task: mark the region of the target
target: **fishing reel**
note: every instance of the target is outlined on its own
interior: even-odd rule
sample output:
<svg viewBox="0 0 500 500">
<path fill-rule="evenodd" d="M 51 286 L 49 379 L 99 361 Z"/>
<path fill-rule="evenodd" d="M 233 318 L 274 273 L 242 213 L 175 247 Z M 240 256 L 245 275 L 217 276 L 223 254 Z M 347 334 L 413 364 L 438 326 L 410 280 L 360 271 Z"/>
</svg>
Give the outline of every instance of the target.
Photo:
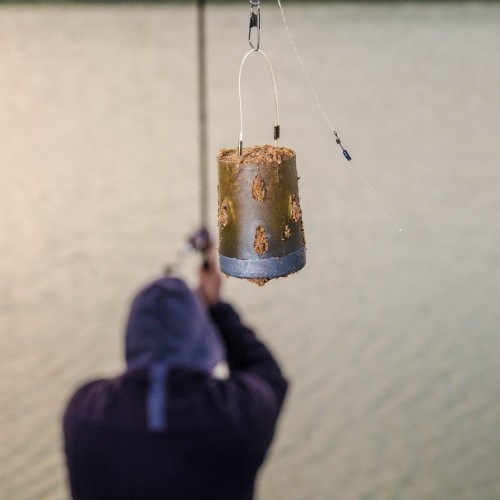
<svg viewBox="0 0 500 500">
<path fill-rule="evenodd" d="M 212 241 L 209 233 L 206 228 L 200 228 L 188 237 L 187 244 L 193 251 L 197 251 L 205 254 L 212 245 Z"/>
<path fill-rule="evenodd" d="M 202 264 L 204 269 L 209 269 L 209 264 L 207 256 L 208 251 L 213 245 L 210 235 L 207 229 L 202 227 L 193 233 L 188 239 L 188 245 L 192 251 L 199 252 L 202 258 Z"/>
<path fill-rule="evenodd" d="M 186 256 L 195 253 L 199 253 L 202 259 L 202 265 L 204 269 L 209 269 L 208 252 L 213 245 L 213 243 L 209 232 L 206 228 L 202 227 L 189 235 L 184 243 L 178 251 L 175 261 L 171 264 L 167 264 L 165 267 L 164 274 L 168 276 L 174 275 Z"/>
</svg>

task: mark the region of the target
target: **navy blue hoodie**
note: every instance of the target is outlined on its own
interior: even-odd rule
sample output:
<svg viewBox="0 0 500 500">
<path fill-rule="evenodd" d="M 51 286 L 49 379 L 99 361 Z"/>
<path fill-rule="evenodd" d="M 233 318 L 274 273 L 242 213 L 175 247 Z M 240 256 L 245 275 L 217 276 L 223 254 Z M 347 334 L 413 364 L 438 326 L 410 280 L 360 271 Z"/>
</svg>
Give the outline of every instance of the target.
<svg viewBox="0 0 500 500">
<path fill-rule="evenodd" d="M 245 500 L 253 498 L 256 475 L 270 445 L 288 385 L 276 361 L 263 343 L 258 340 L 252 330 L 242 324 L 238 315 L 228 303 L 218 303 L 207 311 L 182 281 L 166 277 L 154 283 L 139 293 L 132 305 L 126 336 L 127 372 L 113 379 L 93 381 L 80 388 L 69 401 L 64 417 L 64 443 L 72 497 L 76 500 Z M 229 376 L 225 380 L 214 376 L 214 368 L 225 360 L 229 368 Z"/>
</svg>

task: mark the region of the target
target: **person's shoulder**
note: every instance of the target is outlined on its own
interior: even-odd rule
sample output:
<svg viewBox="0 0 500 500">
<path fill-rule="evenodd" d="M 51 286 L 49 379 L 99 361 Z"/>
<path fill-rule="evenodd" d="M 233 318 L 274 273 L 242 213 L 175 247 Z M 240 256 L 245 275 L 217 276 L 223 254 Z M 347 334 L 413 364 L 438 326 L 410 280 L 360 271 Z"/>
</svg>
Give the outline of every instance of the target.
<svg viewBox="0 0 500 500">
<path fill-rule="evenodd" d="M 212 401 L 221 411 L 225 412 L 230 419 L 240 425 L 251 425 L 260 423 L 267 420 L 274 420 L 278 413 L 279 403 L 274 392 L 268 383 L 258 375 L 254 373 L 239 371 L 233 371 L 227 380 L 220 380 L 212 379 L 207 389 L 210 394 Z"/>
<path fill-rule="evenodd" d="M 75 418 L 79 420 L 92 420 L 98 418 L 103 409 L 107 405 L 107 401 L 111 398 L 117 383 L 117 379 L 96 379 L 85 383 L 75 390 L 70 398 L 65 410 L 64 419 Z"/>
<path fill-rule="evenodd" d="M 171 411 L 176 414 L 176 420 L 182 425 L 188 422 L 192 425 L 192 417 L 185 419 L 186 415 L 195 415 L 202 425 L 207 427 L 210 423 L 225 422 L 225 429 L 239 428 L 242 423 L 257 416 L 253 412 L 249 413 L 247 408 L 259 406 L 258 417 L 263 418 L 269 411 L 272 415 L 275 411 L 276 403 L 273 392 L 269 385 L 257 374 L 233 370 L 227 378 L 218 378 L 202 372 L 180 369 L 174 369 L 170 377 L 169 393 L 171 400 Z"/>
<path fill-rule="evenodd" d="M 233 371 L 228 379 L 224 380 L 211 379 L 205 386 L 205 403 L 210 409 L 210 414 L 212 418 L 217 415 L 219 420 L 225 423 L 223 432 L 229 436 L 249 453 L 259 455 L 265 452 L 271 441 L 280 411 L 281 403 L 272 389 L 266 381 L 255 373 Z"/>
</svg>

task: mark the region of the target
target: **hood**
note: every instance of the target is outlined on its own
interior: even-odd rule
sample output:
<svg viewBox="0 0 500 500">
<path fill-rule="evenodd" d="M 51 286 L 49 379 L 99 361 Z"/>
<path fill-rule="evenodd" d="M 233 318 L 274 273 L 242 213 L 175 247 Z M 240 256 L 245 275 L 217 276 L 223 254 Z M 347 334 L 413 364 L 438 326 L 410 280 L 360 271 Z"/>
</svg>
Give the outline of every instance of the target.
<svg viewBox="0 0 500 500">
<path fill-rule="evenodd" d="M 196 294 L 180 279 L 168 277 L 154 282 L 139 292 L 133 301 L 126 329 L 125 345 L 127 368 L 132 369 L 161 365 L 167 371 L 176 365 L 211 372 L 219 362 L 225 360 L 225 350 L 219 334 L 206 309 Z"/>
</svg>

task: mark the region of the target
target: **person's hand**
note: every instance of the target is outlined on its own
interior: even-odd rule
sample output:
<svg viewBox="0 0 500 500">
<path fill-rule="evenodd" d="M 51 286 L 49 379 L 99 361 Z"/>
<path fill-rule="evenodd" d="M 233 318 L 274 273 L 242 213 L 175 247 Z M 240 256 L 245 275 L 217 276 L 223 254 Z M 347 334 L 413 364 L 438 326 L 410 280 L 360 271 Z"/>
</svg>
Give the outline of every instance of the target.
<svg viewBox="0 0 500 500">
<path fill-rule="evenodd" d="M 221 274 L 218 269 L 216 262 L 214 249 L 212 247 L 207 250 L 205 255 L 206 259 L 199 272 L 199 281 L 198 292 L 203 301 L 205 302 L 208 307 L 215 305 L 220 300 L 221 278 Z"/>
</svg>

